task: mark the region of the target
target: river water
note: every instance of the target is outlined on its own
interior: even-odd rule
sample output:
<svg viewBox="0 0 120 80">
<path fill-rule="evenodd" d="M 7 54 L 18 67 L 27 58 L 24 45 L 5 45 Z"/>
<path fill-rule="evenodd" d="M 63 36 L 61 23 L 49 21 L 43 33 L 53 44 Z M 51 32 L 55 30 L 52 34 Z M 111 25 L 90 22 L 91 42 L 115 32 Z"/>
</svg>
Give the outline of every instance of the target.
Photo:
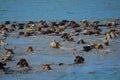
<svg viewBox="0 0 120 80">
<path fill-rule="evenodd" d="M 6 40 L 7 43 L 13 45 L 17 46 L 17 47 L 16 51 L 15 49 L 16 55 L 14 59 L 15 61 L 10 62 L 12 61 L 7 62 L 7 66 L 16 71 L 19 69 L 16 66 L 17 61 L 18 63 L 19 58 L 25 58 L 29 62 L 32 69 L 29 73 L 21 73 L 13 72 L 13 74 L 4 74 L 0 73 L 0 80 L 120 80 L 120 65 L 119 61 L 120 57 L 119 51 L 120 52 L 119 48 L 120 46 L 120 38 L 119 36 L 113 40 L 110 41 L 110 46 L 106 47 L 105 46 L 105 50 L 94 50 L 89 53 L 82 52 L 83 57 L 85 58 L 85 62 L 84 64 L 74 65 L 69 65 L 71 66 L 66 65 L 60 66 L 53 65 L 52 68 L 54 70 L 48 71 L 41 71 L 41 64 L 46 63 L 53 63 L 57 64 L 61 62 L 65 63 L 66 64 L 72 64 L 74 59 L 75 55 L 80 55 L 82 54 L 77 52 L 74 56 L 73 51 L 67 50 L 61 50 L 51 49 L 49 45 L 50 41 L 55 40 L 60 40 L 60 37 L 38 36 L 40 37 L 34 36 L 32 36 L 27 38 L 25 37 L 16 38 L 12 37 L 8 37 Z M 62 19 L 73 20 L 78 21 L 82 19 L 94 20 L 98 19 L 103 20 L 103 19 L 120 17 L 120 4 L 119 6 L 120 0 L 0 0 L 0 22 L 7 21 L 7 20 L 14 21 L 29 21 L 33 20 L 37 21 L 42 20 L 64 20 Z M 81 36 L 75 37 L 74 37 L 76 41 L 80 38 L 84 38 L 87 41 L 102 41 L 102 39 L 97 36 L 83 36 L 79 35 Z M 81 49 L 81 45 L 79 45 L 74 42 L 62 42 L 63 45 L 69 47 L 74 47 L 78 49 L 79 50 Z M 33 53 L 26 55 L 25 52 L 25 48 L 30 45 L 32 45 L 35 49 L 36 51 L 34 55 Z M 2 53 L 6 51 L 0 49 L 1 54 Z"/>
<path fill-rule="evenodd" d="M 113 18 L 120 17 L 120 4 L 119 6 L 120 0 L 0 0 L 0 21 L 4 21 L 8 20 L 13 21 L 20 21 L 37 20 L 61 20 L 63 19 L 74 20 L 78 21 L 82 19 L 86 19 L 91 20 L 98 19 Z"/>
<path fill-rule="evenodd" d="M 55 40 L 60 40 L 60 37 L 54 36 L 56 37 L 44 36 L 32 36 L 30 37 L 22 37 L 18 38 L 10 37 L 7 38 L 6 41 L 10 46 L 16 46 L 15 52 L 15 56 L 13 59 L 13 61 L 8 61 L 6 67 L 10 67 L 10 70 L 13 70 L 12 74 L 8 73 L 9 74 L 2 74 L 0 71 L 0 80 L 119 80 L 120 78 L 120 65 L 119 61 L 120 57 L 119 51 L 120 52 L 119 48 L 120 46 L 120 38 L 119 36 L 115 38 L 116 39 L 110 41 L 110 45 L 106 47 L 104 46 L 105 49 L 103 50 L 93 50 L 89 52 L 78 52 L 81 51 L 83 45 L 79 44 L 79 45 L 74 42 L 61 42 L 61 44 L 67 47 L 74 47 L 78 50 L 77 51 L 58 49 L 51 49 L 49 45 L 50 41 Z M 25 58 L 28 62 L 31 68 L 32 69 L 28 72 L 24 72 L 24 69 L 19 69 L 16 65 L 20 58 Z M 96 36 L 92 35 L 94 36 L 78 36 L 73 38 L 76 40 L 77 40 L 82 37 L 85 41 L 89 42 L 96 41 L 101 41 L 101 39 Z M 74 57 L 78 55 L 82 55 L 85 59 L 85 63 L 76 65 L 67 65 L 69 64 L 73 64 L 74 60 Z M 42 70 L 42 64 L 46 64 L 44 63 L 54 64 L 51 66 L 53 70 L 47 71 Z M 36 52 L 32 53 L 29 54 L 25 52 L 26 48 L 30 45 L 33 46 L 35 51 Z M 62 66 L 58 66 L 59 63 L 63 63 L 66 64 Z M 1 48 L 0 52 L 3 53 L 5 52 L 4 49 Z"/>
</svg>

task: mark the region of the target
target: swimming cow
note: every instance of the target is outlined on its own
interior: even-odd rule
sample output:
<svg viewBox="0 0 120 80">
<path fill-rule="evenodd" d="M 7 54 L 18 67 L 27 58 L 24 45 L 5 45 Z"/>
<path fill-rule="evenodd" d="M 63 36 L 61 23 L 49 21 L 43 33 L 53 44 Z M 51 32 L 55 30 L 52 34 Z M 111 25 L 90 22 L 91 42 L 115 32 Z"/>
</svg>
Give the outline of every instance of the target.
<svg viewBox="0 0 120 80">
<path fill-rule="evenodd" d="M 9 44 L 5 42 L 6 37 L 5 37 L 1 39 L 0 40 L 0 45 L 1 47 Z"/>
<path fill-rule="evenodd" d="M 51 69 L 50 64 L 44 64 L 43 66 L 43 70 L 52 70 L 52 67 Z"/>
<path fill-rule="evenodd" d="M 21 58 L 19 62 L 18 61 L 17 65 L 22 68 L 25 67 L 29 67 L 29 65 L 26 59 Z"/>
<path fill-rule="evenodd" d="M 82 63 L 86 60 L 81 56 L 76 56 L 74 62 L 76 64 Z"/>
<path fill-rule="evenodd" d="M 5 67 L 3 67 L 7 64 L 5 63 L 0 62 L 0 70 L 5 70 Z"/>
<path fill-rule="evenodd" d="M 34 51 L 32 46 L 28 46 L 26 52 L 28 52 L 29 53 Z"/>
<path fill-rule="evenodd" d="M 85 41 L 83 39 L 79 39 L 77 42 L 77 44 L 85 44 Z"/>
<path fill-rule="evenodd" d="M 8 48 L 4 47 L 4 48 L 6 51 L 7 52 L 3 54 L 2 59 L 3 61 L 7 61 L 12 59 L 11 58 L 15 55 L 14 54 L 13 50 L 15 50 L 15 46 L 14 48 Z"/>
<path fill-rule="evenodd" d="M 63 46 L 58 42 L 56 41 L 52 41 L 50 44 L 50 45 L 52 48 L 61 49 L 72 50 L 76 51 L 76 49 L 74 48 L 67 48 Z"/>
<path fill-rule="evenodd" d="M 86 46 L 83 46 L 83 51 L 86 51 L 87 52 L 91 50 L 92 48 L 92 46 L 90 45 Z"/>
</svg>

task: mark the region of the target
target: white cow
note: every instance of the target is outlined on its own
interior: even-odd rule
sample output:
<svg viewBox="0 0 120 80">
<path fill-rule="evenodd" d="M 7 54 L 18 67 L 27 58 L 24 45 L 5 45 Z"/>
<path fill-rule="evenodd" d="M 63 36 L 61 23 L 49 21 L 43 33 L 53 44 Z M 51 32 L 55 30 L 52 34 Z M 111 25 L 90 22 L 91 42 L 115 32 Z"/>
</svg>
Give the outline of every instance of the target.
<svg viewBox="0 0 120 80">
<path fill-rule="evenodd" d="M 6 37 L 2 38 L 0 40 L 0 45 L 1 47 L 9 44 L 5 42 Z"/>
<path fill-rule="evenodd" d="M 53 48 L 61 49 L 72 50 L 76 51 L 76 49 L 74 48 L 69 48 L 62 46 L 59 42 L 53 41 L 50 43 L 50 46 Z"/>
</svg>

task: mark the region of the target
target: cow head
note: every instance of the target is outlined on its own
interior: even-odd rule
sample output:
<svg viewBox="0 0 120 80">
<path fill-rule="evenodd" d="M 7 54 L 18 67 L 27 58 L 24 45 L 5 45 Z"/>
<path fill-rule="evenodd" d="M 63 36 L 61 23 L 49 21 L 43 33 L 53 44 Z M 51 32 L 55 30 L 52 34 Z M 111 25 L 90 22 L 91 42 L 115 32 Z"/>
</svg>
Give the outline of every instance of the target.
<svg viewBox="0 0 120 80">
<path fill-rule="evenodd" d="M 51 70 L 50 64 L 44 64 L 43 67 L 44 70 Z"/>
<path fill-rule="evenodd" d="M 32 46 L 28 46 L 26 52 L 33 52 L 34 51 Z"/>
<path fill-rule="evenodd" d="M 23 59 L 19 59 L 21 60 L 16 64 L 18 65 L 22 68 L 23 67 L 29 67 L 29 65 L 27 61 L 28 60 L 21 58 Z"/>
<path fill-rule="evenodd" d="M 12 48 L 7 48 L 4 46 L 5 51 L 6 49 L 6 55 L 7 53 L 10 54 L 8 53 L 13 54 L 15 53 L 12 51 L 14 51 L 16 47 Z"/>
<path fill-rule="evenodd" d="M 76 64 L 82 63 L 86 60 L 81 56 L 76 56 L 74 62 Z"/>
<path fill-rule="evenodd" d="M 53 41 L 50 43 L 50 46 L 53 48 L 60 48 L 61 44 L 59 42 Z"/>
<path fill-rule="evenodd" d="M 5 37 L 1 39 L 0 40 L 0 45 L 3 46 L 7 45 L 9 44 L 5 42 L 6 37 Z"/>
</svg>

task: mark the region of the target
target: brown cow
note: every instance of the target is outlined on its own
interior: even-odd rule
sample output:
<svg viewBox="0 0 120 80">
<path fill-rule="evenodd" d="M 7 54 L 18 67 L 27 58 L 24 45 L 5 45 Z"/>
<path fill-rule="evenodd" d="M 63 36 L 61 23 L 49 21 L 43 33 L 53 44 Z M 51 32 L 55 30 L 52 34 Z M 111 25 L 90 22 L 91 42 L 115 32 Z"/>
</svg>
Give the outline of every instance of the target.
<svg viewBox="0 0 120 80">
<path fill-rule="evenodd" d="M 50 64 L 44 64 L 43 66 L 43 70 L 52 70 L 52 67 L 51 69 Z"/>
<path fill-rule="evenodd" d="M 96 47 L 94 48 L 99 49 L 103 49 L 103 45 L 99 43 L 93 45 Z"/>
<path fill-rule="evenodd" d="M 82 63 L 86 60 L 81 56 L 76 56 L 74 62 L 76 64 Z"/>
<path fill-rule="evenodd" d="M 32 46 L 28 46 L 26 52 L 28 52 L 29 53 L 34 51 Z"/>
<path fill-rule="evenodd" d="M 21 58 L 19 62 L 16 64 L 22 68 L 25 67 L 29 67 L 29 65 L 26 59 Z"/>
<path fill-rule="evenodd" d="M 85 35 L 90 35 L 94 34 L 94 31 L 87 29 L 89 30 L 86 30 L 82 33 Z"/>
<path fill-rule="evenodd" d="M 6 48 L 4 45 L 4 49 L 6 50 L 6 53 L 14 54 L 13 49 L 14 51 L 16 47 L 12 48 Z"/>
<path fill-rule="evenodd" d="M 67 25 L 73 28 L 78 27 L 80 27 L 80 25 L 74 21 L 70 21 L 69 25 Z"/>
</svg>

